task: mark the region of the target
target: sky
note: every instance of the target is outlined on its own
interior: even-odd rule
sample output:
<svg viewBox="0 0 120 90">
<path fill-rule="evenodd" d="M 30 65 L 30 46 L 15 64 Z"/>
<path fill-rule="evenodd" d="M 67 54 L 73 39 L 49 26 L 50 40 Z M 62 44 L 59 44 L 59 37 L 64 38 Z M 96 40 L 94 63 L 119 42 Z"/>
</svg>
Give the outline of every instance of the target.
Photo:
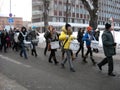
<svg viewBox="0 0 120 90">
<path fill-rule="evenodd" d="M 23 20 L 26 21 L 31 21 L 32 13 L 32 0 L 11 0 L 11 12 L 13 15 L 14 16 L 15 14 L 15 17 L 23 17 Z M 9 16 L 10 10 L 10 0 L 0 0 L 0 16 Z"/>
</svg>

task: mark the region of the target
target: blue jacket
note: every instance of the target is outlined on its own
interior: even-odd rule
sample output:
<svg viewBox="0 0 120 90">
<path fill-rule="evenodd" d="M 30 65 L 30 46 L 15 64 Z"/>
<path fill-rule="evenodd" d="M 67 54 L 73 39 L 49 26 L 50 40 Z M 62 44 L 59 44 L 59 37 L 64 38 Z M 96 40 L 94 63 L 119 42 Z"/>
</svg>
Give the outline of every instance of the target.
<svg viewBox="0 0 120 90">
<path fill-rule="evenodd" d="M 93 35 L 91 35 L 87 32 L 86 32 L 82 39 L 84 41 L 86 41 L 86 46 L 89 47 L 91 46 L 91 40 L 93 40 Z"/>
</svg>

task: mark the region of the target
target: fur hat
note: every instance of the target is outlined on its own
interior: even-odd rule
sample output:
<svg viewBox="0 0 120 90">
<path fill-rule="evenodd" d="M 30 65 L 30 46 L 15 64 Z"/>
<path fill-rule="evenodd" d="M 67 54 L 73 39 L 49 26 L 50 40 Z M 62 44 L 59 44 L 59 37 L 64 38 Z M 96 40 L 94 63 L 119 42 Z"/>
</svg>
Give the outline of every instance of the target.
<svg viewBox="0 0 120 90">
<path fill-rule="evenodd" d="M 105 25 L 106 30 L 107 28 L 108 30 L 111 26 L 111 24 L 107 23 Z"/>
</svg>

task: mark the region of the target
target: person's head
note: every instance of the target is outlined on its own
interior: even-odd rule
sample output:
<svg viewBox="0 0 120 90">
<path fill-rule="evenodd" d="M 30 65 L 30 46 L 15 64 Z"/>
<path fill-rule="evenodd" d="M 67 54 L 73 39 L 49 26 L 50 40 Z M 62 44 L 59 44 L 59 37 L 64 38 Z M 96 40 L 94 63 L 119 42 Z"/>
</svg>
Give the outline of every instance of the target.
<svg viewBox="0 0 120 90">
<path fill-rule="evenodd" d="M 48 25 L 48 30 L 51 31 L 52 31 L 53 27 L 51 24 L 49 27 Z"/>
<path fill-rule="evenodd" d="M 27 31 L 27 29 L 23 26 L 21 29 L 22 32 Z"/>
<path fill-rule="evenodd" d="M 66 31 L 67 29 L 67 34 L 70 35 L 72 34 L 72 28 L 70 24 L 66 24 L 65 27 Z"/>
<path fill-rule="evenodd" d="M 53 27 L 51 32 L 54 33 L 56 33 L 56 28 Z"/>
<path fill-rule="evenodd" d="M 92 27 L 90 26 L 87 27 L 87 32 L 90 33 L 91 33 L 92 29 Z"/>
<path fill-rule="evenodd" d="M 111 24 L 107 23 L 105 25 L 105 29 L 107 30 L 111 30 L 109 31 L 113 30 L 111 26 Z"/>
<path fill-rule="evenodd" d="M 70 24 L 66 24 L 65 27 L 66 30 L 71 30 L 71 25 Z"/>
</svg>

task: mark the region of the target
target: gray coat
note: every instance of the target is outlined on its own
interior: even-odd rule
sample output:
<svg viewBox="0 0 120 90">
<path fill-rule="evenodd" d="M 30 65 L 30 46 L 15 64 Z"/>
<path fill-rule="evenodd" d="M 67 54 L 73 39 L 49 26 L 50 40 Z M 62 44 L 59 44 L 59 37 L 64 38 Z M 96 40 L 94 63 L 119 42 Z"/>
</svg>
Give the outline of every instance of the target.
<svg viewBox="0 0 120 90">
<path fill-rule="evenodd" d="M 109 57 L 115 55 L 116 53 L 115 47 L 114 44 L 115 43 L 113 37 L 112 33 L 108 30 L 105 30 L 102 35 L 102 39 L 104 52 L 105 56 Z"/>
</svg>

